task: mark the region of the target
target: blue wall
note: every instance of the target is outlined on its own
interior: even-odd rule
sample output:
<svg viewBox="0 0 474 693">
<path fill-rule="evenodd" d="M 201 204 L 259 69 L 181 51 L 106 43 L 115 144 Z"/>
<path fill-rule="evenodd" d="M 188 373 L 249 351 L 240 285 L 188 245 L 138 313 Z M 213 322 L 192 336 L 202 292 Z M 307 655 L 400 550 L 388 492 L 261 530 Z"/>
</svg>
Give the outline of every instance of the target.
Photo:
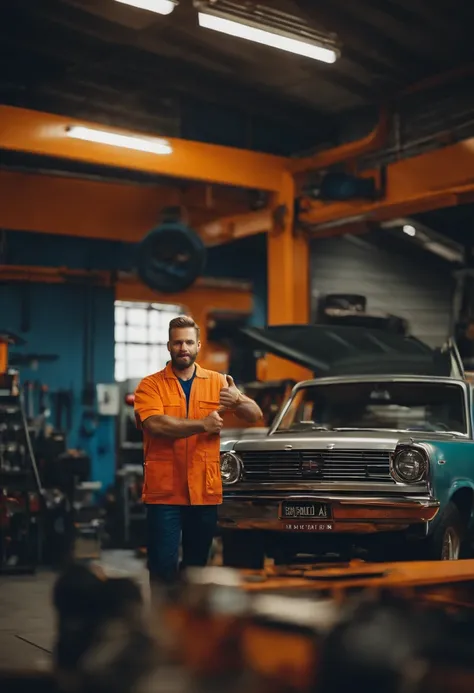
<svg viewBox="0 0 474 693">
<path fill-rule="evenodd" d="M 30 317 L 30 329 L 26 332 L 21 331 L 22 295 L 18 285 L 0 285 L 1 325 L 24 338 L 27 343 L 20 348 L 12 349 L 12 353 L 19 352 L 30 354 L 58 354 L 59 360 L 52 362 L 39 362 L 37 370 L 21 367 L 21 381 L 35 380 L 47 385 L 52 395 L 59 389 L 71 389 L 73 394 L 72 411 L 72 428 L 67 439 L 70 446 L 84 449 L 91 455 L 93 467 L 93 478 L 107 485 L 113 481 L 115 469 L 115 437 L 114 420 L 104 417 L 99 422 L 96 433 L 91 439 L 80 435 L 83 410 L 81 400 L 83 385 L 83 357 L 85 289 L 81 286 L 42 284 L 29 286 L 24 296 Z M 114 297 L 112 289 L 94 288 L 93 309 L 95 320 L 95 338 L 94 345 L 95 377 L 98 382 L 114 382 L 113 338 L 114 332 Z M 52 423 L 55 423 L 55 411 L 52 407 Z"/>
<path fill-rule="evenodd" d="M 31 318 L 30 329 L 26 332 L 21 332 L 22 286 L 18 284 L 0 284 L 0 328 L 9 329 L 27 340 L 24 346 L 11 350 L 25 353 L 58 354 L 60 360 L 50 363 L 40 363 L 37 372 L 21 367 L 21 380 L 39 380 L 48 386 L 52 393 L 60 389 L 73 389 L 73 424 L 68 439 L 68 446 L 82 448 L 92 456 L 93 478 L 102 482 L 104 487 L 113 482 L 115 471 L 115 428 L 113 419 L 101 418 L 95 435 L 90 438 L 83 437 L 80 430 L 84 408 L 81 401 L 83 385 L 84 321 L 85 290 L 83 286 L 67 284 L 49 284 L 28 285 L 28 304 Z M 83 269 L 128 270 L 133 269 L 136 247 L 132 244 L 54 236 L 24 232 L 8 232 L 1 262 L 5 264 Z M 253 282 L 255 294 L 255 308 L 252 318 L 252 324 L 263 325 L 266 320 L 266 236 L 262 235 L 209 250 L 206 276 L 247 279 Z M 94 344 L 95 382 L 114 382 L 114 290 L 95 287 L 94 291 L 95 339 Z"/>
</svg>

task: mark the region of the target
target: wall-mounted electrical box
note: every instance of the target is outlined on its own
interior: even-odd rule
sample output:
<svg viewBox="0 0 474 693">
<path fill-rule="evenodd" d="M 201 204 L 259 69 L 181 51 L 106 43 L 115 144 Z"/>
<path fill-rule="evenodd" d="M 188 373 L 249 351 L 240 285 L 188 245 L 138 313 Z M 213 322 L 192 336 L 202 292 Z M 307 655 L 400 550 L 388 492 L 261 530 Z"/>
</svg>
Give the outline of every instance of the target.
<svg viewBox="0 0 474 693">
<path fill-rule="evenodd" d="M 118 416 L 120 411 L 120 394 L 119 385 L 115 384 L 97 384 L 97 393 L 98 413 L 102 416 Z"/>
</svg>

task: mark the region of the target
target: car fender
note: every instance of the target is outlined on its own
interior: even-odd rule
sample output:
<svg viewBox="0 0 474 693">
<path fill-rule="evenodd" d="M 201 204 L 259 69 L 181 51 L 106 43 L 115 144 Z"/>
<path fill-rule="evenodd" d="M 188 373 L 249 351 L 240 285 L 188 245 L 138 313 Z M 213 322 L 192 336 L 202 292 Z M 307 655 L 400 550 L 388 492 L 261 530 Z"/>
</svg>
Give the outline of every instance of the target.
<svg viewBox="0 0 474 693">
<path fill-rule="evenodd" d="M 457 478 L 453 483 L 450 488 L 448 494 L 448 502 L 452 500 L 454 495 L 459 491 L 464 488 L 466 488 L 473 492 L 474 497 L 474 481 L 470 479 L 466 478 Z M 473 516 L 474 506 L 472 503 L 470 511 L 470 517 L 468 522 L 468 526 L 472 526 L 474 518 Z"/>
<path fill-rule="evenodd" d="M 233 450 L 236 442 L 239 440 L 235 439 L 228 439 L 222 440 L 221 438 L 220 447 L 220 453 L 229 452 Z"/>
<path fill-rule="evenodd" d="M 426 451 L 430 460 L 429 484 L 431 492 L 440 503 L 440 509 L 436 516 L 429 524 L 428 532 L 431 533 L 443 516 L 443 511 L 446 506 L 461 489 L 466 488 L 474 493 L 474 469 L 472 477 L 466 473 L 471 466 L 471 454 L 470 449 L 473 442 L 462 440 L 442 442 L 429 440 L 417 441 Z M 473 510 L 471 507 L 471 515 L 470 524 L 473 524 Z"/>
<path fill-rule="evenodd" d="M 433 532 L 443 515 L 443 512 L 447 505 L 452 500 L 456 493 L 464 488 L 468 489 L 474 493 L 474 482 L 467 478 L 460 478 L 458 477 L 448 486 L 442 494 L 437 494 L 438 499 L 440 502 L 440 507 L 439 511 L 433 520 L 429 523 L 428 534 Z M 472 527 L 474 522 L 473 505 L 470 512 L 470 519 L 468 523 L 468 526 Z"/>
</svg>

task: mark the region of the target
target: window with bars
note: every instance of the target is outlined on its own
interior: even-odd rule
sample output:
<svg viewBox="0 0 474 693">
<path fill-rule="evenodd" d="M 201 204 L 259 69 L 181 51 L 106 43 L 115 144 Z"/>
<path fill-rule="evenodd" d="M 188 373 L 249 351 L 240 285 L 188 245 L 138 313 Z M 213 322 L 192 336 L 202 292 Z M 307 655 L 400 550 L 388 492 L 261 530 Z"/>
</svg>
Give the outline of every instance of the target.
<svg viewBox="0 0 474 693">
<path fill-rule="evenodd" d="M 115 381 L 120 382 L 132 378 L 141 378 L 162 369 L 170 357 L 167 348 L 168 334 L 168 327 L 170 320 L 182 314 L 181 306 L 162 304 L 115 301 Z"/>
</svg>

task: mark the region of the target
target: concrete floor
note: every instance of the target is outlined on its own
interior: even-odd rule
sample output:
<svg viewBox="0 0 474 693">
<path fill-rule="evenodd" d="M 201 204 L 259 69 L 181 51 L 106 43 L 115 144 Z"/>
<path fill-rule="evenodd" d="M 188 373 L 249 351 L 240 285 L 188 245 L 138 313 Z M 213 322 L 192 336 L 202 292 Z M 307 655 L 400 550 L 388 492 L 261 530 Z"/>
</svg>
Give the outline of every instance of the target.
<svg viewBox="0 0 474 693">
<path fill-rule="evenodd" d="M 52 651 L 55 626 L 54 612 L 52 606 L 52 591 L 57 574 L 42 570 L 31 576 L 0 576 L 0 669 L 43 669 L 48 668 Z M 107 551 L 102 554 L 101 561 L 95 561 L 109 576 L 130 576 L 136 579 L 143 589 L 144 599 L 148 600 L 148 582 L 145 561 L 135 558 L 133 553 L 122 551 Z"/>
</svg>

